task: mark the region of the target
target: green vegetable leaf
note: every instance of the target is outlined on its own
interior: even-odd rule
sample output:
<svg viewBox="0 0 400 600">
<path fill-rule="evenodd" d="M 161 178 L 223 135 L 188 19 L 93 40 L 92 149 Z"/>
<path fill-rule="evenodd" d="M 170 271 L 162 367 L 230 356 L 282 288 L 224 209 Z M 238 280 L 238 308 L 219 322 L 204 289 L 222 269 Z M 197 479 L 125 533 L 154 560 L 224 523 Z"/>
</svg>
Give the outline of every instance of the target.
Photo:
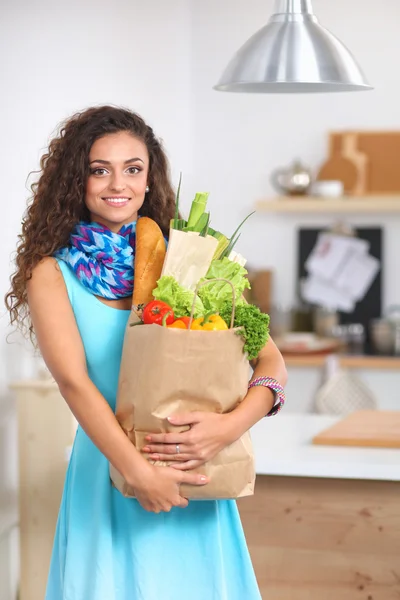
<svg viewBox="0 0 400 600">
<path fill-rule="evenodd" d="M 206 276 L 202 281 L 217 278 L 221 278 L 229 280 L 233 285 L 235 289 L 236 304 L 243 304 L 242 295 L 246 288 L 250 288 L 250 284 L 246 276 L 248 271 L 238 263 L 232 261 L 225 257 L 224 259 L 212 261 Z M 218 312 L 223 304 L 227 301 L 232 302 L 232 288 L 228 283 L 217 281 L 219 282 L 211 282 L 207 285 L 204 285 L 199 291 L 199 295 L 207 312 Z"/>
<path fill-rule="evenodd" d="M 261 312 L 259 308 L 253 305 L 243 303 L 236 307 L 234 323 L 234 327 L 240 327 L 244 328 L 237 333 L 242 336 L 244 340 L 244 351 L 247 355 L 249 361 L 256 358 L 268 340 L 269 336 L 269 315 Z M 229 322 L 232 310 L 232 302 L 227 302 L 221 307 L 220 316 L 227 322 Z"/>
<path fill-rule="evenodd" d="M 154 299 L 163 301 L 169 305 L 173 310 L 176 317 L 190 316 L 194 296 L 194 292 L 181 286 L 172 276 L 162 276 L 157 283 L 157 287 L 152 291 Z M 196 318 L 204 314 L 204 307 L 199 297 L 197 297 L 195 306 L 194 317 Z"/>
</svg>

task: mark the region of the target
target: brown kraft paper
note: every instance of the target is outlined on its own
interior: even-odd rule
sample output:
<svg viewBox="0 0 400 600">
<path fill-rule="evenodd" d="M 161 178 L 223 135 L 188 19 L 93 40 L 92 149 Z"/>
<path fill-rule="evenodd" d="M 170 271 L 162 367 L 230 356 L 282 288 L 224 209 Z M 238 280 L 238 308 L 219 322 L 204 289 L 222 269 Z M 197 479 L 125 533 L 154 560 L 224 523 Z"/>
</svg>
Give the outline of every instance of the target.
<svg viewBox="0 0 400 600">
<path fill-rule="evenodd" d="M 167 421 L 167 417 L 184 412 L 201 411 L 224 413 L 231 411 L 242 401 L 247 392 L 249 376 L 249 363 L 243 351 L 243 341 L 235 329 L 220 331 L 204 331 L 171 329 L 157 325 L 129 325 L 137 320 L 133 310 L 126 331 L 120 372 L 116 411 L 116 416 L 122 428 L 139 451 L 146 445 L 144 438 L 150 433 L 181 431 L 186 428 L 174 426 Z M 254 459 L 250 435 L 247 431 L 242 437 L 224 449 L 217 456 L 195 471 L 211 478 L 206 486 L 193 486 L 185 484 L 181 486 L 181 495 L 190 499 L 218 499 L 237 498 L 253 494 L 255 481 Z M 113 484 L 125 496 L 134 498 L 134 493 L 117 470 L 110 464 L 110 474 Z M 171 462 L 150 461 L 153 465 L 166 466 Z"/>
</svg>

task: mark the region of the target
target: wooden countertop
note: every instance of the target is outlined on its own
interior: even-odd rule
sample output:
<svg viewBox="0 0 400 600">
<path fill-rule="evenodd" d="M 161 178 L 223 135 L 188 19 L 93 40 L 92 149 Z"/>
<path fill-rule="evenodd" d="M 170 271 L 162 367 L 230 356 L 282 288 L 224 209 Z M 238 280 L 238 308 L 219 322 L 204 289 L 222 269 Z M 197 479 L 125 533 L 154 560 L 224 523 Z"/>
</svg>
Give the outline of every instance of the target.
<svg viewBox="0 0 400 600">
<path fill-rule="evenodd" d="M 338 357 L 340 366 L 348 368 L 360 369 L 389 370 L 400 370 L 400 357 L 383 356 L 357 355 L 337 355 Z M 326 361 L 327 355 L 306 355 L 302 356 L 296 355 L 284 355 L 285 362 L 288 367 L 323 367 Z"/>
</svg>

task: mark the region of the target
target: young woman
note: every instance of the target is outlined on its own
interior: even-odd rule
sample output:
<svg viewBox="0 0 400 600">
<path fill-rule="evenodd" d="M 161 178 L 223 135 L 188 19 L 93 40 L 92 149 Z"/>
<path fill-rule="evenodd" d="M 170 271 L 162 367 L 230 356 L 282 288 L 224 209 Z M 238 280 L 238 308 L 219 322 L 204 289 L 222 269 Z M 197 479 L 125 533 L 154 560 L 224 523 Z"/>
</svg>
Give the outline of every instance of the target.
<svg viewBox="0 0 400 600">
<path fill-rule="evenodd" d="M 166 236 L 174 210 L 174 194 L 169 180 L 167 158 L 151 128 L 137 114 L 113 107 L 91 108 L 68 119 L 42 159 L 40 180 L 33 188 L 33 200 L 24 219 L 12 287 L 6 299 L 13 323 L 30 327 L 48 367 L 79 424 L 65 482 L 48 581 L 46 600 L 202 600 L 259 600 L 260 598 L 235 501 L 188 501 L 180 495 L 180 484 L 207 485 L 207 480 L 187 470 L 210 459 L 267 414 L 275 414 L 272 378 L 284 385 L 287 378 L 283 360 L 271 339 L 254 365 L 258 385 L 251 388 L 241 405 L 229 415 L 197 413 L 190 437 L 180 434 L 181 454 L 174 456 L 177 468 L 152 466 L 132 445 L 119 426 L 114 415 L 123 338 L 131 304 L 134 275 L 135 224 L 138 216 L 146 215 L 156 220 Z M 110 483 L 108 461 L 112 463 L 135 490 L 136 500 L 123 497 Z M 146 451 L 170 457 L 177 443 L 155 437 Z"/>
</svg>

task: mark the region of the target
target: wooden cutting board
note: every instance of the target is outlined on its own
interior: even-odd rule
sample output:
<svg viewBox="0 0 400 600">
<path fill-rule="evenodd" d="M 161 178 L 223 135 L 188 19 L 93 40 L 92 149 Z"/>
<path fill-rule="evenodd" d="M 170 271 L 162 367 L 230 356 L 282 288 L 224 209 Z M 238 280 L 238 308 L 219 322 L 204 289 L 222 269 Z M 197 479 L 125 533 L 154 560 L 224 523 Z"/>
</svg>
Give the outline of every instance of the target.
<svg viewBox="0 0 400 600">
<path fill-rule="evenodd" d="M 333 132 L 330 133 L 330 151 L 331 157 L 336 157 L 338 153 L 345 156 L 346 152 L 343 153 L 343 146 L 346 145 L 346 139 L 351 135 L 355 140 L 354 148 L 360 156 L 366 157 L 367 163 L 365 166 L 358 165 L 359 173 L 364 171 L 363 176 L 365 179 L 365 187 L 364 194 L 377 195 L 394 194 L 400 192 L 400 131 L 395 130 L 383 131 L 373 131 L 353 130 L 355 131 Z M 347 155 L 347 160 L 351 157 Z"/>
<path fill-rule="evenodd" d="M 334 425 L 318 434 L 313 438 L 312 443 L 318 445 L 349 446 L 384 448 L 400 448 L 400 411 L 363 410 L 361 411 L 356 411 Z"/>
<path fill-rule="evenodd" d="M 342 181 L 345 194 L 352 194 L 357 185 L 359 177 L 357 164 L 348 158 L 343 156 L 340 152 L 336 152 L 335 154 L 331 155 L 325 163 L 321 167 L 317 175 L 317 181 L 325 180 L 327 181 L 334 180 Z"/>
</svg>

